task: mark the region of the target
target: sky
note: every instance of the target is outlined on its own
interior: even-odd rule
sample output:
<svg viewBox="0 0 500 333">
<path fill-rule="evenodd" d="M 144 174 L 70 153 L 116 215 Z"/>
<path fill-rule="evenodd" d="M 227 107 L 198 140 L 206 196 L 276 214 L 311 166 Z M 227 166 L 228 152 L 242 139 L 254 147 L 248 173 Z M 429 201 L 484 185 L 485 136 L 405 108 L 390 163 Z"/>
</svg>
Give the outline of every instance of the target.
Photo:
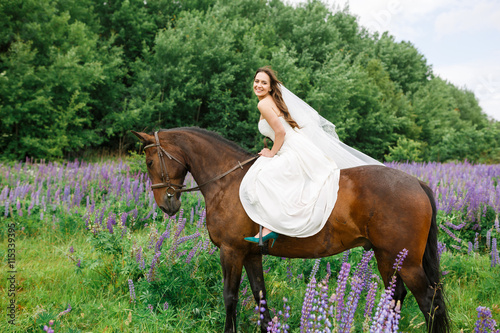
<svg viewBox="0 0 500 333">
<path fill-rule="evenodd" d="M 381 32 L 387 31 L 399 41 L 409 41 L 414 45 L 432 67 L 434 74 L 461 88 L 466 88 L 474 93 L 482 109 L 489 117 L 500 121 L 500 0 L 337 0 L 321 0 L 333 10 L 349 6 L 350 13 L 357 17 L 360 24 L 372 32 Z M 287 3 L 296 4 L 307 2 L 307 0 L 286 0 Z"/>
</svg>

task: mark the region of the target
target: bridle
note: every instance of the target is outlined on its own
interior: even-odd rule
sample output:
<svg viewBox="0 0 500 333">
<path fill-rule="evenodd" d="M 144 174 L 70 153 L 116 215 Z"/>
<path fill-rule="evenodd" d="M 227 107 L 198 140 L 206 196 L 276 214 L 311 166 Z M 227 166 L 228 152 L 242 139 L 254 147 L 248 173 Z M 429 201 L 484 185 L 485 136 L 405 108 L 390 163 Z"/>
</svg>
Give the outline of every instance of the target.
<svg viewBox="0 0 500 333">
<path fill-rule="evenodd" d="M 234 171 L 239 168 L 242 169 L 244 165 L 258 158 L 258 156 L 254 156 L 240 163 L 239 160 L 237 165 L 224 173 L 215 177 L 204 183 L 195 187 L 189 188 L 185 188 L 185 185 L 172 183 L 171 184 L 170 179 L 164 158 L 167 157 L 171 160 L 175 161 L 188 170 L 188 168 L 185 164 L 165 150 L 161 145 L 159 139 L 157 130 L 154 134 L 156 143 L 144 146 L 144 150 L 155 147 L 157 148 L 158 155 L 160 162 L 161 171 L 162 183 L 159 183 L 151 185 L 151 189 L 156 189 L 160 188 L 167 187 L 166 193 L 169 198 L 173 197 L 177 193 L 188 192 L 200 190 L 201 187 L 207 184 L 222 178 L 228 174 Z"/>
</svg>

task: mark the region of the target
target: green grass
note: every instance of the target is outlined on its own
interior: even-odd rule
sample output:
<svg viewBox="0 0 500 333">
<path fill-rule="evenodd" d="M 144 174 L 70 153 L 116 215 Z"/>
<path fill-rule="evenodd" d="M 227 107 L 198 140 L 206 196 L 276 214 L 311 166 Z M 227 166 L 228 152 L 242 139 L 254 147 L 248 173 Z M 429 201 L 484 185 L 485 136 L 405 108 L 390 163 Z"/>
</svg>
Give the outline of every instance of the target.
<svg viewBox="0 0 500 333">
<path fill-rule="evenodd" d="M 146 285 L 136 284 L 137 304 L 130 304 L 127 284 L 116 285 L 91 268 L 78 269 L 73 261 L 69 259 L 68 247 L 73 246 L 75 250 L 74 257 L 85 257 L 87 261 L 98 256 L 91 246 L 83 231 L 64 235 L 47 230 L 33 237 L 19 236 L 16 241 L 17 255 L 17 281 L 19 288 L 16 299 L 18 305 L 16 323 L 17 332 L 41 332 L 43 327 L 51 320 L 55 320 L 56 332 L 221 332 L 224 321 L 224 310 L 222 298 L 221 270 L 216 255 L 194 257 L 192 269 L 196 268 L 196 272 L 164 265 L 158 282 L 146 289 Z M 453 332 L 472 332 L 477 314 L 475 309 L 480 305 L 489 307 L 498 321 L 500 293 L 498 286 L 498 267 L 491 269 L 489 257 L 476 254 L 472 256 L 458 255 L 447 252 L 443 255 L 442 268 L 449 273 L 444 277 L 445 289 L 449 303 L 450 314 L 454 327 Z M 282 298 L 287 297 L 292 308 L 291 325 L 297 328 L 299 324 L 301 306 L 307 281 L 296 279 L 299 272 L 307 277 L 312 267 L 313 260 L 291 259 L 293 278 L 289 281 L 286 271 L 287 261 L 279 258 L 266 257 L 264 267 L 271 269 L 266 275 L 269 303 L 272 308 L 279 309 L 282 305 Z M 409 332 L 425 332 L 423 318 L 413 297 L 409 293 L 402 311 L 401 330 Z M 238 318 L 241 332 L 256 332 L 255 317 L 253 313 L 254 301 L 249 302 L 244 309 L 241 305 L 245 296 L 241 297 Z M 169 309 L 165 311 L 159 309 L 159 304 L 155 304 L 155 312 L 151 313 L 140 300 L 148 298 L 148 294 L 164 293 L 169 303 Z M 341 255 L 322 260 L 318 276 L 323 277 L 326 273 L 326 262 L 330 262 L 334 273 L 340 268 Z M 12 331 L 12 327 L 3 320 L 0 324 L 0 332 Z M 68 302 L 72 307 L 71 312 L 59 318 L 58 314 L 67 308 Z M 353 263 L 359 261 L 360 249 L 351 254 Z M 2 293 L 2 308 L 7 304 L 6 293 Z M 7 277 L 6 271 L 2 270 L 1 277 L 4 282 Z M 249 284 L 245 279 L 241 289 Z M 2 243 L 2 249 L 6 248 L 5 239 Z"/>
</svg>

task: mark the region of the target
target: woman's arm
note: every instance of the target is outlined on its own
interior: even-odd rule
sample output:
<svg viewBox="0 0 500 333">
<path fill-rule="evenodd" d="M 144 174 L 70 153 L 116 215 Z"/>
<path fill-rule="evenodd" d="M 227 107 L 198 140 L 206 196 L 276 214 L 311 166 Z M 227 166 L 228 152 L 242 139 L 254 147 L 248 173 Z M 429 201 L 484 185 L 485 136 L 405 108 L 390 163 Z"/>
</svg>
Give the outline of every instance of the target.
<svg viewBox="0 0 500 333">
<path fill-rule="evenodd" d="M 275 134 L 275 138 L 272 149 L 265 148 L 258 154 L 266 157 L 273 157 L 279 150 L 284 143 L 285 131 L 283 124 L 279 121 L 278 115 L 273 109 L 277 109 L 272 99 L 263 99 L 258 103 L 258 108 L 262 116 L 266 120 L 273 130 Z"/>
</svg>

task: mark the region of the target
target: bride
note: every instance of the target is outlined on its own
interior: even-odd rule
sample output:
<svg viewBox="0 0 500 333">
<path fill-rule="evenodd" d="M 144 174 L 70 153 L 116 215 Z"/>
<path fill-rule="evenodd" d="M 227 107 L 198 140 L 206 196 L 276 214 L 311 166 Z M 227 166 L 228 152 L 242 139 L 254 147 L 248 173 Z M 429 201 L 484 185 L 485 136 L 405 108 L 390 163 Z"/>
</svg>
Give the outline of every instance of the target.
<svg viewBox="0 0 500 333">
<path fill-rule="evenodd" d="M 258 69 L 254 77 L 253 90 L 259 100 L 258 107 L 261 115 L 258 125 L 259 132 L 273 141 L 272 149 L 264 148 L 259 154 L 260 156 L 245 175 L 241 183 L 239 193 L 241 202 L 247 214 L 253 221 L 262 226 L 262 242 L 273 238 L 273 244 L 280 234 L 295 237 L 309 237 L 317 233 L 323 228 L 335 205 L 339 186 L 340 169 L 370 164 L 382 164 L 374 159 L 340 142 L 335 132 L 335 126 L 322 117 L 313 109 L 283 86 L 270 66 Z M 247 241 L 259 243 L 258 233 L 255 237 L 245 237 Z"/>
</svg>

